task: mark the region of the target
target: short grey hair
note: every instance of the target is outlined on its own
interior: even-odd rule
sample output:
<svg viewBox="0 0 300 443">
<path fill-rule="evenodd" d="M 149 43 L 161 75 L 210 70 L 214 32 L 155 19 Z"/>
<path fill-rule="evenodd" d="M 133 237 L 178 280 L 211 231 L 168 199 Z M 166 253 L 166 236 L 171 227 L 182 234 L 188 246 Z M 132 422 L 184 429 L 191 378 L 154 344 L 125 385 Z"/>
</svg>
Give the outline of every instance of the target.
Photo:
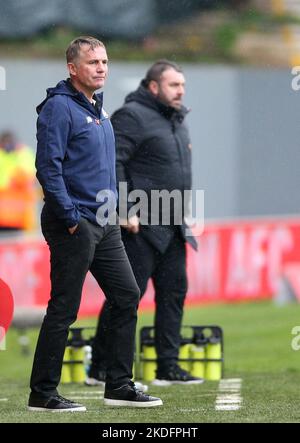
<svg viewBox="0 0 300 443">
<path fill-rule="evenodd" d="M 90 36 L 80 36 L 72 41 L 69 45 L 66 51 L 66 55 L 67 63 L 71 63 L 73 62 L 78 58 L 82 45 L 89 45 L 92 50 L 99 46 L 105 48 L 105 46 L 102 41 Z"/>
</svg>

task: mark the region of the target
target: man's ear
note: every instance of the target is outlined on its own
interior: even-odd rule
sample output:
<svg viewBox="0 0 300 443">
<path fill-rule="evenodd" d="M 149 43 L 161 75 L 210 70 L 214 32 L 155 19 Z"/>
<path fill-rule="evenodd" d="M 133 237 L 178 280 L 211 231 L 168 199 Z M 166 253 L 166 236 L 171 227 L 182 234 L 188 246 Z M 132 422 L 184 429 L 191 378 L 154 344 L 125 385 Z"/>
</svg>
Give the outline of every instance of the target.
<svg viewBox="0 0 300 443">
<path fill-rule="evenodd" d="M 158 82 L 157 82 L 153 80 L 152 79 L 149 83 L 148 88 L 151 93 L 155 96 L 157 96 L 159 92 L 159 87 Z"/>
<path fill-rule="evenodd" d="M 67 63 L 67 65 L 70 75 L 76 76 L 77 72 L 76 65 L 73 63 Z"/>
</svg>

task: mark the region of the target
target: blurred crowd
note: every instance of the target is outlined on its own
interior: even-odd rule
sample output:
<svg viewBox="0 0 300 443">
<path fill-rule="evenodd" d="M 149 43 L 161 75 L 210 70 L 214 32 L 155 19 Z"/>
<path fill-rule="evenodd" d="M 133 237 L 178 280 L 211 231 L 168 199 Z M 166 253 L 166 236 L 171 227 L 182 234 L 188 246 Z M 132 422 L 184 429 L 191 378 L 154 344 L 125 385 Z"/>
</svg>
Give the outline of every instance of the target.
<svg viewBox="0 0 300 443">
<path fill-rule="evenodd" d="M 14 133 L 10 131 L 6 131 L 0 134 L 0 230 L 33 230 L 36 226 L 36 206 L 38 195 L 35 180 L 35 156 L 32 148 L 19 141 Z"/>
</svg>

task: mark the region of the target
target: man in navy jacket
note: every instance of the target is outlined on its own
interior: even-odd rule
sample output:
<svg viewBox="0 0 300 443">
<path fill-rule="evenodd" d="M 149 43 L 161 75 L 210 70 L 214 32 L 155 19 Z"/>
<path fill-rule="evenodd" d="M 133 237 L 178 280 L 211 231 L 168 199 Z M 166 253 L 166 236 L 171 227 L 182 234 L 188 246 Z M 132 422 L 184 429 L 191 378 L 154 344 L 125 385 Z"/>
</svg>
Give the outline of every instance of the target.
<svg viewBox="0 0 300 443">
<path fill-rule="evenodd" d="M 69 327 L 76 319 L 80 304 L 82 288 L 86 275 L 89 269 L 106 295 L 110 313 L 110 322 L 108 328 L 108 345 L 109 351 L 104 404 L 114 406 L 148 407 L 162 405 L 162 400 L 139 392 L 131 380 L 139 290 L 122 243 L 119 225 L 105 222 L 105 218 L 99 216 L 99 210 L 107 201 L 103 198 L 103 194 L 116 201 L 115 154 L 114 136 L 111 124 L 102 106 L 102 94 L 95 94 L 96 90 L 103 87 L 108 69 L 107 55 L 103 43 L 91 37 L 79 37 L 70 44 L 66 53 L 70 79 L 59 82 L 55 88 L 48 89 L 46 99 L 38 106 L 37 139 L 38 143 L 36 159 L 37 177 L 43 188 L 45 204 L 42 211 L 41 220 L 42 231 L 51 252 L 51 296 L 38 340 L 31 377 L 31 392 L 28 406 L 29 410 L 53 411 L 85 411 L 85 407 L 60 396 L 57 391 Z"/>
</svg>

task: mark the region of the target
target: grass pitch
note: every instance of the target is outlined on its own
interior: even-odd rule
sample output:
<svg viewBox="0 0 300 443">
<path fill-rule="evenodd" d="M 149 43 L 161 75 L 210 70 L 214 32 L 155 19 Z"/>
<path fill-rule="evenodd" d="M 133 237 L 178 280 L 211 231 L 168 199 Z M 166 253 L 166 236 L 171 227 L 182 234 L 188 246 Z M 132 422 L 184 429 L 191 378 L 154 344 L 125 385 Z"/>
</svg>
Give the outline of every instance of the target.
<svg viewBox="0 0 300 443">
<path fill-rule="evenodd" d="M 70 413 L 60 414 L 27 412 L 26 407 L 29 389 L 28 385 L 37 333 L 36 329 L 28 333 L 30 340 L 30 352 L 28 356 L 21 354 L 17 331 L 10 329 L 6 342 L 7 351 L 0 351 L 0 422 L 5 423 L 141 423 L 219 423 L 300 422 L 300 396 L 298 387 L 300 383 L 300 351 L 293 350 L 291 344 L 294 337 L 291 330 L 300 323 L 300 306 L 294 304 L 282 307 L 275 306 L 270 302 L 260 302 L 229 305 L 207 306 L 187 308 L 183 324 L 192 325 L 217 324 L 223 328 L 225 349 L 225 371 L 224 378 L 238 378 L 242 380 L 241 393 L 241 409 L 234 411 L 219 411 L 215 409 L 219 386 L 218 382 L 207 381 L 201 385 L 193 386 L 149 387 L 150 394 L 161 396 L 165 406 L 151 409 L 109 408 L 103 406 L 103 393 L 99 387 L 90 387 L 74 384 L 60 386 L 60 393 L 68 398 L 72 398 L 87 406 L 87 413 Z M 142 313 L 139 319 L 139 327 L 152 324 L 152 313 Z M 96 324 L 96 319 L 80 320 L 77 325 L 92 326 Z"/>
</svg>

